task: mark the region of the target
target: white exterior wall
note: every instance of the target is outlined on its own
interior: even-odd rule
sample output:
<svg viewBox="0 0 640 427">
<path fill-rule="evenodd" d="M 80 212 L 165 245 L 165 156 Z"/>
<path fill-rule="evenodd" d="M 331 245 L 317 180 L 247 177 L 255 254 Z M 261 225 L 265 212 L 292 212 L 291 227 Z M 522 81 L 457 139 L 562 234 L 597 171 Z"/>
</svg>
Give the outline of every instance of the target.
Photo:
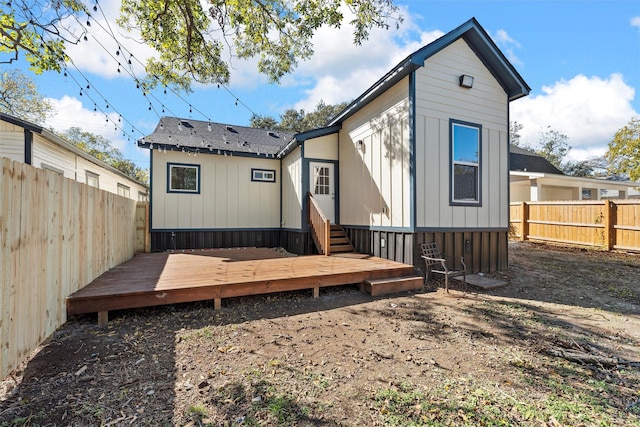
<svg viewBox="0 0 640 427">
<path fill-rule="evenodd" d="M 304 142 L 304 154 L 305 158 L 309 159 L 338 160 L 338 133 L 328 135 L 308 140 Z"/>
<path fill-rule="evenodd" d="M 6 157 L 15 161 L 24 162 L 24 129 L 20 127 L 4 121 L 0 120 L 0 157 Z"/>
<path fill-rule="evenodd" d="M 32 143 L 32 166 L 43 169 L 50 167 L 62 172 L 64 177 L 86 184 L 86 170 L 99 176 L 99 188 L 103 190 L 118 194 L 118 182 L 130 188 L 129 198 L 138 200 L 139 192 L 147 193 L 147 189 L 137 182 L 84 158 L 63 146 L 34 131 Z M 24 162 L 24 128 L 0 120 L 0 156 L 9 158 L 16 161 Z"/>
<path fill-rule="evenodd" d="M 353 225 L 387 227 L 410 227 L 410 157 L 409 104 L 408 99 L 409 81 L 406 77 L 344 122 L 340 134 L 339 154 L 340 192 L 340 224 Z M 357 142 L 363 140 L 364 150 L 359 150 Z"/>
<path fill-rule="evenodd" d="M 302 229 L 302 204 L 305 199 L 302 193 L 302 167 L 301 148 L 298 147 L 282 160 L 282 227 L 288 229 Z"/>
<path fill-rule="evenodd" d="M 153 150 L 152 158 L 152 229 L 219 229 L 280 228 L 280 160 L 203 154 L 196 156 L 190 156 L 181 152 L 160 153 Z M 193 165 L 200 165 L 200 194 L 167 193 L 167 163 L 179 163 Z M 251 182 L 251 168 L 274 170 L 276 175 L 276 182 Z"/>
<path fill-rule="evenodd" d="M 43 164 L 57 169 L 63 172 L 63 176 L 86 184 L 86 181 L 83 174 L 81 177 L 78 173 L 76 157 L 78 157 L 75 153 L 71 152 L 56 144 L 49 141 L 41 135 L 34 133 L 32 149 L 32 163 L 34 167 L 43 168 Z M 101 175 L 97 165 L 94 165 L 95 173 Z"/>
<path fill-rule="evenodd" d="M 508 227 L 509 204 L 508 195 L 509 178 L 508 161 L 509 152 L 508 141 L 508 99 L 505 91 L 464 41 L 460 39 L 425 61 L 425 67 L 416 70 L 416 226 L 430 228 L 485 228 Z M 482 206 L 450 206 L 450 157 L 449 146 L 450 118 L 482 125 L 481 146 L 481 194 Z M 474 76 L 473 88 L 467 89 L 459 87 L 459 77 L 462 73 Z"/>
</svg>

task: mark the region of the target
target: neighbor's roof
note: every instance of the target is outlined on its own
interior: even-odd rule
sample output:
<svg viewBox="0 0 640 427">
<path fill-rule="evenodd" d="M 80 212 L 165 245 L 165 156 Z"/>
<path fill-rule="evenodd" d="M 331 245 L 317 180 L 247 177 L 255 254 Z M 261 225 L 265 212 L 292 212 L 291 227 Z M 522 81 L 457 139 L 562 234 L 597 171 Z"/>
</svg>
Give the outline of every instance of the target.
<svg viewBox="0 0 640 427">
<path fill-rule="evenodd" d="M 510 153 L 510 171 L 520 171 L 542 173 L 548 173 L 562 175 L 565 174 L 543 157 L 533 152 L 513 145 L 509 145 Z"/>
<path fill-rule="evenodd" d="M 474 17 L 470 20 L 431 43 L 411 54 L 397 65 L 328 123 L 328 127 L 341 123 L 360 109 L 373 99 L 414 71 L 424 65 L 425 60 L 434 55 L 461 38 L 466 42 L 502 86 L 507 94 L 509 101 L 528 95 L 531 89 Z"/>
<path fill-rule="evenodd" d="M 154 149 L 161 148 L 177 149 L 184 148 L 191 152 L 195 151 L 224 153 L 229 152 L 247 155 L 266 155 L 274 157 L 293 137 L 293 132 L 276 131 L 189 119 L 185 119 L 165 116 L 161 118 L 153 133 L 138 141 L 138 146 L 149 148 L 153 143 Z"/>
</svg>

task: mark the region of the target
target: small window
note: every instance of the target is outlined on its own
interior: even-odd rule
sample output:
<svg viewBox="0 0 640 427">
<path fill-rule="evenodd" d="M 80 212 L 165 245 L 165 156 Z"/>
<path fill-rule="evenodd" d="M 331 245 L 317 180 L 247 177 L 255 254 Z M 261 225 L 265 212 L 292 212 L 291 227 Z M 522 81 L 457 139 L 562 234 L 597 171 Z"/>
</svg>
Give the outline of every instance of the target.
<svg viewBox="0 0 640 427">
<path fill-rule="evenodd" d="M 200 165 L 178 164 L 172 163 L 168 163 L 168 185 L 167 192 L 186 193 L 200 193 Z"/>
<path fill-rule="evenodd" d="M 86 184 L 93 187 L 98 188 L 99 188 L 99 175 L 89 171 L 86 171 Z"/>
<path fill-rule="evenodd" d="M 141 202 L 147 202 L 148 200 L 148 196 L 146 192 L 138 191 L 138 201 Z"/>
<path fill-rule="evenodd" d="M 480 185 L 480 167 L 481 163 L 480 159 L 481 143 L 481 126 L 479 125 L 451 120 L 451 126 L 450 145 L 452 162 L 451 167 L 451 204 L 472 204 L 479 205 L 481 202 Z"/>
<path fill-rule="evenodd" d="M 275 182 L 275 170 L 252 169 L 252 176 L 251 180 L 253 181 L 264 182 Z"/>
<path fill-rule="evenodd" d="M 63 176 L 64 174 L 63 170 L 59 169 L 44 163 L 42 163 L 41 166 L 42 169 L 47 171 L 50 172 Z"/>
<path fill-rule="evenodd" d="M 118 195 L 124 196 L 126 197 L 130 197 L 130 187 L 120 183 L 118 183 L 117 186 Z"/>
</svg>

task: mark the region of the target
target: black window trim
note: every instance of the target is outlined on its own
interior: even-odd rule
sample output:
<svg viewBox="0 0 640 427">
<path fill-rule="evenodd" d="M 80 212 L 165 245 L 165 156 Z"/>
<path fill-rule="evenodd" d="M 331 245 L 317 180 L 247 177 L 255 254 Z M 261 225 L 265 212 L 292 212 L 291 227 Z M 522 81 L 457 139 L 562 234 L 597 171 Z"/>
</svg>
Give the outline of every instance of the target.
<svg viewBox="0 0 640 427">
<path fill-rule="evenodd" d="M 449 122 L 449 192 L 450 206 L 482 207 L 482 124 L 459 120 L 451 118 Z M 454 145 L 453 130 L 455 125 L 459 125 L 476 128 L 478 131 L 478 145 L 477 196 L 477 200 L 468 201 L 460 200 L 456 200 L 454 197 L 454 171 L 455 167 L 454 162 Z"/>
<path fill-rule="evenodd" d="M 167 162 L 167 193 L 180 194 L 201 194 L 201 164 L 189 164 L 185 163 Z M 187 167 L 196 169 L 196 190 L 189 190 L 179 189 L 175 190 L 171 188 L 171 170 L 174 166 L 187 168 Z"/>
<path fill-rule="evenodd" d="M 252 168 L 251 171 L 251 181 L 254 182 L 268 182 L 275 183 L 276 181 L 276 170 L 272 169 Z M 259 179 L 255 178 L 255 173 L 257 172 L 265 172 L 270 173 L 273 175 L 273 179 Z"/>
</svg>

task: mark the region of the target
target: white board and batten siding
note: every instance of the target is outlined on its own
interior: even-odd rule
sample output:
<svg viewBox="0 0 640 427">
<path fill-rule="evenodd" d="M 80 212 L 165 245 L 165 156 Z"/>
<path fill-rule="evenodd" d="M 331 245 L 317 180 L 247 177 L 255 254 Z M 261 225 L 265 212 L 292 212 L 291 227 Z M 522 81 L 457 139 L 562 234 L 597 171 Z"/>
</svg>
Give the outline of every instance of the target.
<svg viewBox="0 0 640 427">
<path fill-rule="evenodd" d="M 410 139 L 409 116 L 409 79 L 406 77 L 345 121 L 340 132 L 339 156 L 340 160 L 340 223 L 347 225 L 382 227 L 409 227 L 411 219 L 410 186 Z"/>
<path fill-rule="evenodd" d="M 508 98 L 503 88 L 464 41 L 460 39 L 426 60 L 425 65 L 416 71 L 415 97 L 416 115 L 416 226 L 430 228 L 505 228 L 509 226 L 508 125 Z M 450 149 L 449 145 L 450 119 L 482 125 L 481 144 L 481 194 L 482 206 L 450 206 Z M 459 87 L 459 77 L 463 73 L 474 77 L 474 86 L 470 89 Z"/>
<path fill-rule="evenodd" d="M 280 228 L 280 159 L 259 159 L 251 157 L 229 156 L 203 154 L 196 156 L 190 156 L 181 152 L 173 152 L 161 153 L 153 150 L 152 157 L 153 171 L 152 178 L 152 229 L 189 230 L 221 229 Z M 200 165 L 200 194 L 168 193 L 167 163 Z M 264 182 L 252 181 L 252 169 L 263 169 L 275 172 L 275 182 Z"/>
<path fill-rule="evenodd" d="M 298 230 L 302 228 L 302 216 L 301 214 L 306 197 L 302 192 L 302 149 L 298 146 L 282 160 L 282 228 L 287 229 L 294 229 Z"/>
<path fill-rule="evenodd" d="M 307 159 L 330 160 L 337 161 L 339 156 L 338 149 L 338 133 L 327 135 L 316 138 L 310 139 L 304 142 L 304 155 Z"/>
</svg>

